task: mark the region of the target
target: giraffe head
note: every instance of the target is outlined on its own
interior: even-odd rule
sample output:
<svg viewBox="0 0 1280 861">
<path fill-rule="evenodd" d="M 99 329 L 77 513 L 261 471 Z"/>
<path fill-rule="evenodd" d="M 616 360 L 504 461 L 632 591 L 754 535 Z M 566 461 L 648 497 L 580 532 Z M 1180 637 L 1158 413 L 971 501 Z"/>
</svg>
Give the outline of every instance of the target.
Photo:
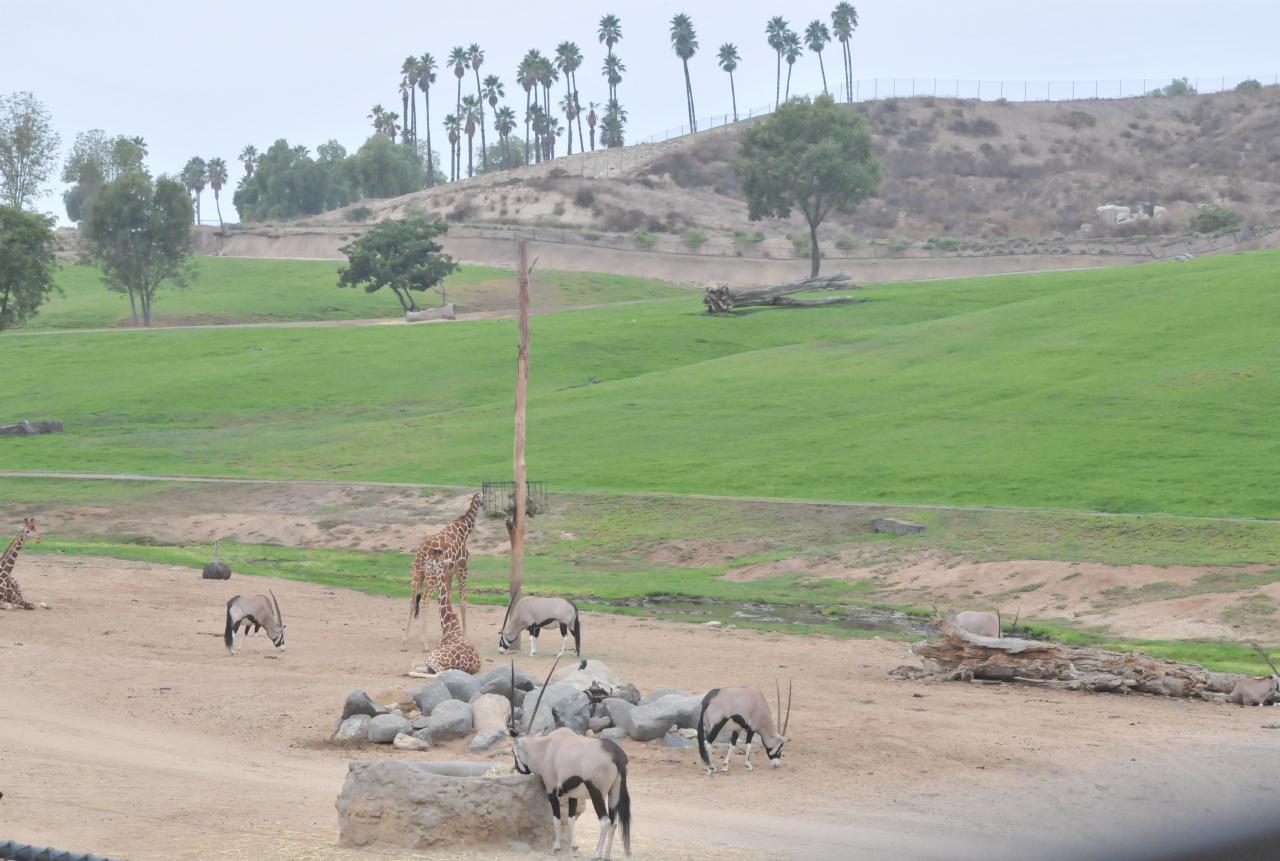
<svg viewBox="0 0 1280 861">
<path fill-rule="evenodd" d="M 21 529 L 21 533 L 24 539 L 36 543 L 40 543 L 40 538 L 37 532 L 35 521 L 33 517 L 25 518 Z"/>
</svg>

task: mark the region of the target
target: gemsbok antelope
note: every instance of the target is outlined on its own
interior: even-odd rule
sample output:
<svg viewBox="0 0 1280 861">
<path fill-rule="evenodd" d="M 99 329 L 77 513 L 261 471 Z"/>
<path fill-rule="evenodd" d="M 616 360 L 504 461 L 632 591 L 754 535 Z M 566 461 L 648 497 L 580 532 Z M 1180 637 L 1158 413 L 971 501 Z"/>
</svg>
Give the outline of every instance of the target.
<svg viewBox="0 0 1280 861">
<path fill-rule="evenodd" d="M 785 743 L 792 701 L 792 685 L 789 681 L 786 715 L 780 732 L 762 692 L 756 688 L 741 687 L 713 689 L 704 696 L 697 731 L 699 754 L 708 776 L 714 776 L 715 770 L 711 762 L 709 749 L 725 726 L 731 721 L 736 725 L 731 734 L 728 750 L 720 771 L 726 774 L 740 734 L 746 733 L 746 769 L 753 770 L 750 759 L 754 737 L 758 734 L 773 767 L 780 767 L 782 750 Z M 782 716 L 780 689 L 775 681 L 777 700 L 777 715 Z"/>
<path fill-rule="evenodd" d="M 1251 641 L 1252 646 L 1272 670 L 1272 675 L 1264 678 L 1246 678 L 1236 682 L 1229 697 L 1230 702 L 1245 706 L 1262 706 L 1280 690 L 1280 673 L 1267 655 L 1256 642 Z"/>
<path fill-rule="evenodd" d="M 612 858 L 612 848 L 617 827 L 621 826 L 624 851 L 630 857 L 630 798 L 627 786 L 628 755 L 612 740 L 583 737 L 565 726 L 541 736 L 522 736 L 516 727 L 513 699 L 510 703 L 508 731 L 512 739 L 515 770 L 522 774 L 536 774 L 543 782 L 552 812 L 554 833 L 553 853 L 561 850 L 562 799 L 567 801 L 567 835 L 571 850 L 576 850 L 575 822 L 586 798 L 590 799 L 599 820 L 600 831 L 593 861 L 607 861 Z M 528 726 L 533 726 L 542 697 L 558 664 L 558 657 L 549 672 L 528 719 Z M 512 691 L 515 684 L 515 669 L 512 663 Z"/>
<path fill-rule="evenodd" d="M 277 649 L 285 652 L 284 637 L 285 627 L 278 602 L 272 590 L 269 598 L 263 595 L 242 596 L 238 595 L 227 601 L 226 622 L 224 634 L 224 642 L 229 652 L 234 655 L 239 655 L 244 642 L 250 635 L 264 628 L 268 636 Z M 235 644 L 235 635 L 243 627 L 240 646 Z"/>
<path fill-rule="evenodd" d="M 517 650 L 521 631 L 527 631 L 530 638 L 530 656 L 536 655 L 537 638 L 541 629 L 558 624 L 562 638 L 562 645 L 557 657 L 563 656 L 568 646 L 568 634 L 572 631 L 576 655 L 581 656 L 581 637 L 579 613 L 575 603 L 563 598 L 540 598 L 526 595 L 513 605 L 509 604 L 500 633 L 498 650 L 500 654 Z"/>
</svg>

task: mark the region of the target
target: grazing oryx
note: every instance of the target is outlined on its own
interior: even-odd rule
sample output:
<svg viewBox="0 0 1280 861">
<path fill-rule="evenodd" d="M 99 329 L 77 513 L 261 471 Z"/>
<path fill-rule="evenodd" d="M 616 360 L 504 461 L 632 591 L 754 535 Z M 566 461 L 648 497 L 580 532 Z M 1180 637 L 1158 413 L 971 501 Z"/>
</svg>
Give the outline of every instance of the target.
<svg viewBox="0 0 1280 861">
<path fill-rule="evenodd" d="M 1242 679 L 1236 683 L 1229 697 L 1230 702 L 1245 706 L 1262 706 L 1274 695 L 1280 690 L 1280 673 L 1267 655 L 1256 643 L 1251 641 L 1251 644 L 1272 670 L 1272 675 L 1261 679 L 1253 678 Z"/>
<path fill-rule="evenodd" d="M 224 634 L 224 642 L 228 650 L 234 655 L 238 655 L 246 638 L 251 634 L 265 628 L 267 634 L 278 650 L 285 651 L 284 636 L 285 627 L 278 603 L 272 590 L 269 600 L 265 595 L 241 596 L 237 595 L 227 602 L 226 623 Z M 242 624 L 243 630 L 240 647 L 235 646 L 235 635 Z"/>
<path fill-rule="evenodd" d="M 590 798 L 600 824 L 598 843 L 592 859 L 610 860 L 616 828 L 621 825 L 624 851 L 630 857 L 630 800 L 627 784 L 628 759 L 624 751 L 612 740 L 587 738 L 563 727 L 537 737 L 521 737 L 516 725 L 513 700 L 509 710 L 508 731 L 513 740 L 514 766 L 518 773 L 539 775 L 546 789 L 553 817 L 554 838 L 553 853 L 561 850 L 561 799 L 568 799 L 568 838 L 571 850 L 576 850 L 575 822 L 586 798 Z M 529 726 L 533 727 L 542 696 L 558 664 L 558 658 L 550 670 L 529 717 Z M 515 684 L 515 671 L 512 663 L 512 691 Z"/>
<path fill-rule="evenodd" d="M 562 645 L 557 657 L 562 656 L 568 648 L 568 631 L 572 630 L 576 655 L 580 656 L 581 639 L 579 613 L 575 603 L 563 598 L 541 598 L 528 596 L 521 598 L 513 607 L 510 603 L 500 631 L 499 654 L 517 650 L 519 637 L 522 630 L 527 630 L 530 637 L 530 656 L 535 655 L 539 631 L 544 628 L 558 623 L 562 639 Z"/>
<path fill-rule="evenodd" d="M 763 694 L 756 688 L 741 687 L 714 689 L 708 692 L 703 699 L 697 731 L 699 753 L 708 776 L 714 776 L 715 770 L 710 759 L 709 748 L 729 721 L 736 723 L 730 738 L 729 749 L 720 771 L 726 774 L 741 731 L 746 732 L 746 769 L 753 770 L 750 759 L 754 737 L 758 734 L 773 767 L 779 767 L 791 711 L 792 687 L 790 681 L 786 713 L 780 733 Z M 782 717 L 780 689 L 777 685 L 777 716 Z"/>
</svg>

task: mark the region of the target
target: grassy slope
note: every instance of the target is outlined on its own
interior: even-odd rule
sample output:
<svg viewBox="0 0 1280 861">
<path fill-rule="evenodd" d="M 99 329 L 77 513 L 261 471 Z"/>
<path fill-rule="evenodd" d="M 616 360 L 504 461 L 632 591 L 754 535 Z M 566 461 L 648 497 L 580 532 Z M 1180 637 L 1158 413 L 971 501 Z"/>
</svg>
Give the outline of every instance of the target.
<svg viewBox="0 0 1280 861">
<path fill-rule="evenodd" d="M 535 320 L 530 422 L 530 476 L 560 488 L 596 488 L 1263 516 L 1280 516 L 1270 476 L 1280 445 L 1271 431 L 1280 409 L 1280 361 L 1273 273 L 1280 254 L 1265 253 L 1138 268 L 886 286 L 867 291 L 868 303 L 804 311 L 766 311 L 732 319 L 704 317 L 693 299 L 564 313 Z M 0 468 L 276 475 L 473 483 L 509 475 L 513 326 L 507 321 L 396 329 L 156 332 L 7 340 L 0 352 L 0 370 L 26 416 L 62 418 L 69 432 L 0 446 Z"/>
<path fill-rule="evenodd" d="M 368 295 L 361 289 L 342 289 L 337 286 L 338 263 L 323 261 L 289 261 L 196 257 L 193 262 L 197 277 L 188 289 L 176 290 L 162 287 L 155 305 L 156 325 L 356 319 L 400 316 L 400 305 L 388 291 Z M 128 299 L 105 288 L 96 267 L 65 266 L 56 277 L 63 294 L 52 299 L 28 325 L 28 329 L 90 328 L 129 325 Z M 650 279 L 621 276 L 558 272 L 539 273 L 535 305 L 546 307 L 613 302 L 684 295 L 688 290 Z M 449 297 L 463 311 L 511 305 L 512 273 L 501 269 L 466 265 L 445 282 Z M 439 301 L 437 293 L 416 297 L 425 308 Z"/>
</svg>

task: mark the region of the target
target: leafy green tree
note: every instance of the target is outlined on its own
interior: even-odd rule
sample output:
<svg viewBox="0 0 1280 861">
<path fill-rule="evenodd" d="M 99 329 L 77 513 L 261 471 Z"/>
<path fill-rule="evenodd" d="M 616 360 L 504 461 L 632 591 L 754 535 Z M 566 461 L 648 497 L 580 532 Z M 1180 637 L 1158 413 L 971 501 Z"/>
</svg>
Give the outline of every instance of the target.
<svg viewBox="0 0 1280 861">
<path fill-rule="evenodd" d="M 220 210 L 220 190 L 226 183 L 228 179 L 227 165 L 222 158 L 211 158 L 207 164 L 207 178 L 215 199 L 215 203 L 221 232 L 226 232 Z"/>
<path fill-rule="evenodd" d="M 731 92 L 734 122 L 738 122 L 738 113 L 736 105 L 736 88 L 734 82 L 734 74 L 740 62 L 738 50 L 733 43 L 725 43 L 719 48 L 718 57 L 719 67 L 729 75 L 731 84 Z"/>
<path fill-rule="evenodd" d="M 19 326 L 36 313 L 52 293 L 59 290 L 54 282 L 56 237 L 53 231 L 54 218 L 45 215 L 28 212 L 18 207 L 5 205 L 0 207 L 0 330 Z"/>
<path fill-rule="evenodd" d="M 424 111 L 425 125 L 427 129 L 426 142 L 426 159 L 431 168 L 428 172 L 428 187 L 435 185 L 435 156 L 432 149 L 431 138 L 430 109 L 430 86 L 437 81 L 437 65 L 431 53 L 424 53 L 419 60 L 418 67 L 418 86 L 424 94 Z M 415 144 L 416 142 L 416 126 L 415 128 Z"/>
<path fill-rule="evenodd" d="M 863 120 L 854 110 L 838 107 L 828 94 L 811 101 L 802 97 L 782 104 L 772 116 L 745 132 L 735 170 L 742 180 L 751 221 L 768 217 L 789 218 L 794 207 L 799 209 L 808 223 L 810 232 L 811 275 L 819 274 L 820 260 L 817 229 L 831 210 L 849 214 L 861 201 L 876 194 L 882 174 Z"/>
<path fill-rule="evenodd" d="M 840 2 L 832 12 L 832 32 L 835 38 L 841 42 L 845 76 L 846 102 L 853 103 L 853 68 L 850 43 L 852 35 L 858 25 L 858 14 L 855 7 L 847 2 Z"/>
<path fill-rule="evenodd" d="M 103 272 L 108 289 L 128 294 L 135 326 L 141 309 L 143 325 L 151 326 L 152 309 L 157 289 L 165 282 L 185 288 L 190 277 L 187 261 L 191 250 L 193 210 L 191 198 L 181 182 L 162 176 L 153 183 L 146 175 L 134 172 L 126 174 L 104 186 L 93 199 L 86 235 L 91 254 Z"/>
<path fill-rule="evenodd" d="M 26 207 L 42 194 L 41 188 L 48 180 L 55 165 L 60 138 L 53 128 L 50 112 L 31 92 L 17 92 L 7 96 L 0 96 L 0 203 L 17 208 Z"/>
<path fill-rule="evenodd" d="M 781 72 L 782 56 L 785 45 L 785 35 L 789 30 L 788 22 L 782 16 L 775 16 L 766 23 L 766 36 L 769 47 L 776 51 L 775 104 L 779 104 L 781 100 Z"/>
<path fill-rule="evenodd" d="M 123 136 L 108 138 L 103 131 L 95 129 L 78 134 L 63 169 L 61 179 L 71 187 L 62 194 L 68 218 L 76 222 L 84 222 L 88 219 L 93 198 L 103 185 L 129 173 L 146 173 L 145 163 L 146 147 L 141 138 L 127 138 Z"/>
<path fill-rule="evenodd" d="M 396 295 L 404 311 L 418 310 L 412 293 L 436 289 L 440 291 L 442 304 L 445 298 L 442 281 L 458 267 L 450 255 L 442 253 L 442 246 L 434 240 L 448 231 L 448 225 L 441 221 L 432 222 L 421 218 L 381 222 L 362 237 L 340 249 L 348 258 L 348 264 L 339 270 L 339 287 L 363 286 L 366 293 L 373 293 L 386 286 Z"/>
<path fill-rule="evenodd" d="M 354 162 L 342 146 L 332 141 L 317 148 L 318 158 L 313 160 L 304 147 L 291 147 L 287 140 L 279 139 L 259 157 L 254 174 L 243 179 L 232 198 L 243 223 L 316 214 L 346 205 L 352 201 L 359 191 Z M 386 135 L 375 133 L 372 137 L 387 142 Z M 415 153 L 409 152 L 406 157 L 413 159 Z"/>
<path fill-rule="evenodd" d="M 194 216 L 196 223 L 200 224 L 200 199 L 204 188 L 208 180 L 206 163 L 201 157 L 192 157 L 186 164 L 181 173 L 181 180 L 192 196 L 194 201 Z"/>
<path fill-rule="evenodd" d="M 824 93 L 828 93 L 828 87 L 822 53 L 827 44 L 831 41 L 831 35 L 826 25 L 819 19 L 815 19 L 808 24 L 805 34 L 805 41 L 808 48 L 818 56 L 823 83 Z"/>
<path fill-rule="evenodd" d="M 670 39 L 673 50 L 682 62 L 686 87 L 689 118 L 689 125 L 691 132 L 697 132 L 697 123 L 688 62 L 695 54 L 699 46 L 694 26 L 689 16 L 683 13 L 673 16 L 670 23 Z"/>
</svg>

